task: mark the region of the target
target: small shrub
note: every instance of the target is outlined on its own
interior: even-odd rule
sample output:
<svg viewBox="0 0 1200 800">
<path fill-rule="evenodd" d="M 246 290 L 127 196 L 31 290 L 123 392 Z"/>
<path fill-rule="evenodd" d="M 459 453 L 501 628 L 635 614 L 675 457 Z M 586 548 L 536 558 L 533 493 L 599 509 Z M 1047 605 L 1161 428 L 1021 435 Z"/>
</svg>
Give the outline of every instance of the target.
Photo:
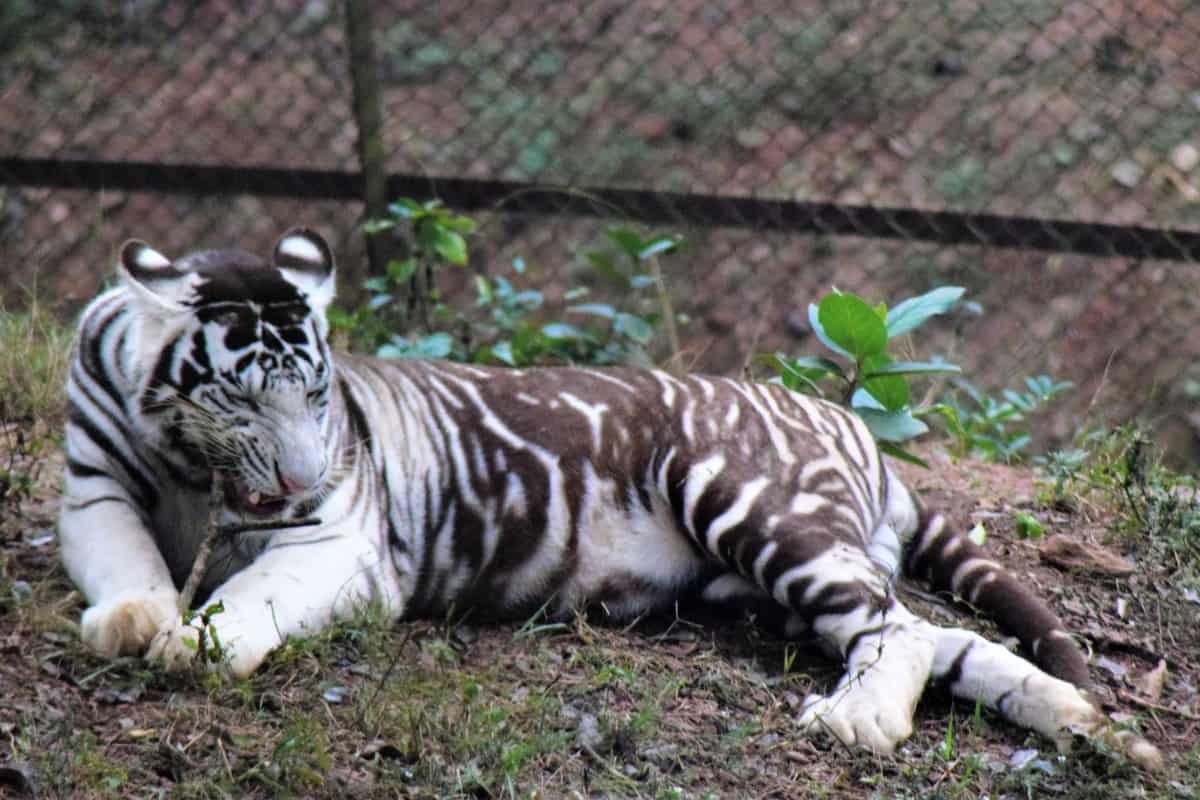
<svg viewBox="0 0 1200 800">
<path fill-rule="evenodd" d="M 789 357 L 779 354 L 758 357 L 758 361 L 776 369 L 778 382 L 791 389 L 832 399 L 851 408 L 860 416 L 888 454 L 918 463 L 923 463 L 901 446 L 929 429 L 918 417 L 941 409 L 933 407 L 914 409 L 910 404 L 911 394 L 907 376 L 960 371 L 958 367 L 941 361 L 899 362 L 886 352 L 891 341 L 914 330 L 931 317 L 951 310 L 965 291 L 959 287 L 943 287 L 903 301 L 889 310 L 883 303 L 872 307 L 855 294 L 835 290 L 809 308 L 809 322 L 818 339 L 839 359 L 809 356 Z"/>
<path fill-rule="evenodd" d="M 331 308 L 329 316 L 332 327 L 348 336 L 353 346 L 386 358 L 436 358 L 519 367 L 548 363 L 619 364 L 651 364 L 647 351 L 660 323 L 664 324 L 674 352 L 678 351 L 673 318 L 657 258 L 679 249 L 679 237 L 653 234 L 646 239 L 628 227 L 613 227 L 606 232 L 607 247 L 587 253 L 589 268 L 623 294 L 623 305 L 583 302 L 590 290 L 580 285 L 564 292 L 565 306 L 554 313 L 547 310 L 542 291 L 521 285 L 528 280 L 526 261 L 516 257 L 505 274 L 474 275 L 475 303 L 466 309 L 445 303 L 436 285 L 436 273 L 445 268 L 466 266 L 469 260 L 468 236 L 476 229 L 472 219 L 448 211 L 435 201 L 423 203 L 405 199 L 389 205 L 389 218 L 369 222 L 363 227 L 371 235 L 400 227 L 413 243 L 410 257 L 388 263 L 385 275 L 372 277 L 363 284 L 369 295 L 365 305 L 351 312 Z"/>
<path fill-rule="evenodd" d="M 1052 401 L 1072 388 L 1072 383 L 1053 379 L 1045 375 L 1024 378 L 1025 391 L 1004 389 L 999 399 L 986 394 L 968 380 L 960 378 L 955 381 L 955 390 L 945 397 L 939 409 L 946 429 L 955 444 L 956 454 L 993 462 L 1012 463 L 1018 461 L 1032 440 L 1030 433 L 1020 424 L 1036 413 L 1044 411 Z"/>
</svg>

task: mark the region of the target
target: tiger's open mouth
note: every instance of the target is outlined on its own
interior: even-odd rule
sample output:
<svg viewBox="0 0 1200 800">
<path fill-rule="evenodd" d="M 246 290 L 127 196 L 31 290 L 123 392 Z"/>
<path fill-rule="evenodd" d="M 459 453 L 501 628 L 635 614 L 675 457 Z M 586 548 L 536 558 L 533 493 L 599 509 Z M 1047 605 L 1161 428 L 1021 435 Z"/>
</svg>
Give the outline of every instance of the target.
<svg viewBox="0 0 1200 800">
<path fill-rule="evenodd" d="M 270 495 L 257 490 L 253 490 L 232 480 L 226 480 L 224 484 L 224 494 L 226 505 L 232 510 L 255 517 L 267 518 L 281 514 L 288 505 L 289 497 L 278 495 Z"/>
</svg>

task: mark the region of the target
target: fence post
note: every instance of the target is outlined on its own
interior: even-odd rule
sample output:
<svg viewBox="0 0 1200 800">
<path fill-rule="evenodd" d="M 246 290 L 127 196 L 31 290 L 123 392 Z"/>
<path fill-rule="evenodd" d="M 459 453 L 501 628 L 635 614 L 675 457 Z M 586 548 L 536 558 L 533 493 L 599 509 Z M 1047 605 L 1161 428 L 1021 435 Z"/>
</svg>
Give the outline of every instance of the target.
<svg viewBox="0 0 1200 800">
<path fill-rule="evenodd" d="M 364 209 L 364 219 L 378 218 L 385 214 L 388 200 L 386 193 L 386 168 L 381 128 L 381 105 L 375 55 L 372 36 L 373 30 L 368 0 L 345 0 L 345 32 L 353 97 L 353 112 L 358 132 L 358 152 L 362 182 Z M 376 234 L 365 238 L 369 274 L 383 275 L 396 244 L 392 237 Z M 348 289 L 353 293 L 358 293 L 361 279 Z"/>
</svg>

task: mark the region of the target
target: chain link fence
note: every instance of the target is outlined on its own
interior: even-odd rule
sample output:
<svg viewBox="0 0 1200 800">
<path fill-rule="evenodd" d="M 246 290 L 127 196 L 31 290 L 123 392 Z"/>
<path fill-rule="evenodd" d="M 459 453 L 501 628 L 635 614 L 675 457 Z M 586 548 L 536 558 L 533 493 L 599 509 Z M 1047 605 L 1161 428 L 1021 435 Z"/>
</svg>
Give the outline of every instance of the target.
<svg viewBox="0 0 1200 800">
<path fill-rule="evenodd" d="M 1077 384 L 1045 430 L 1062 442 L 1082 425 L 1143 417 L 1182 460 L 1200 461 L 1200 340 L 1196 338 L 1200 202 L 1200 7 L 1187 0 L 935 0 L 919 3 L 856 0 L 564 2 L 513 0 L 238 2 L 15 0 L 0 8 L 0 203 L 1 301 L 19 305 L 31 287 L 69 314 L 109 277 L 116 245 L 134 235 L 169 253 L 233 243 L 263 252 L 288 225 L 311 224 L 331 238 L 347 275 L 365 274 L 368 252 L 357 226 L 374 199 L 358 174 L 402 176 L 397 184 L 453 199 L 467 180 L 482 228 L 474 240 L 471 269 L 500 273 L 519 254 L 553 306 L 563 288 L 590 281 L 583 254 L 617 221 L 682 233 L 688 248 L 664 264 L 677 309 L 686 314 L 684 357 L 697 369 L 736 374 L 757 351 L 813 352 L 805 306 L 834 284 L 876 300 L 895 299 L 944 283 L 964 284 L 983 311 L 944 320 L 929 346 L 958 360 L 981 388 L 994 391 L 1040 372 Z M 91 162 L 224 169 L 204 187 L 177 177 L 171 186 L 89 175 Z M 349 25 L 355 13 L 367 14 L 367 48 Z M 531 204 L 525 186 L 560 187 Z"/>
</svg>

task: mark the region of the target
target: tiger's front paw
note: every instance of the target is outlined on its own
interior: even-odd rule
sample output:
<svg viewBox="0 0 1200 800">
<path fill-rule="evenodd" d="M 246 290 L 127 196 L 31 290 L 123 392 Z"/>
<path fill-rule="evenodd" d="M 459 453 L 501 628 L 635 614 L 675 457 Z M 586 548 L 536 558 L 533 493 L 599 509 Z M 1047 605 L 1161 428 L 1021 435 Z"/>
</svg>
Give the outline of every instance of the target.
<svg viewBox="0 0 1200 800">
<path fill-rule="evenodd" d="M 185 670 L 194 664 L 203 663 L 199 656 L 198 631 L 191 627 L 184 625 L 178 619 L 175 624 L 164 627 L 157 632 L 150 643 L 145 654 L 145 660 L 159 664 L 167 670 L 174 672 Z"/>
<path fill-rule="evenodd" d="M 122 656 L 134 656 L 144 654 L 159 631 L 175 624 L 178 619 L 176 592 L 171 590 L 146 593 L 129 593 L 88 608 L 81 618 L 81 639 L 88 648 L 106 659 L 113 659 Z"/>
<path fill-rule="evenodd" d="M 800 721 L 803 730 L 812 735 L 828 734 L 848 746 L 858 746 L 879 754 L 891 754 L 897 745 L 912 735 L 912 712 L 897 704 L 894 699 L 869 690 L 874 687 L 852 684 L 840 687 L 828 696 L 811 695 L 806 699 Z"/>
<path fill-rule="evenodd" d="M 147 660 L 158 662 L 169 671 L 179 671 L 198 666 L 208 671 L 236 678 L 248 677 L 263 662 L 271 648 L 254 645 L 255 641 L 236 620 L 217 617 L 203 627 L 203 636 L 198 622 L 192 626 L 177 624 L 170 628 L 161 630 L 153 639 L 146 654 Z"/>
</svg>

